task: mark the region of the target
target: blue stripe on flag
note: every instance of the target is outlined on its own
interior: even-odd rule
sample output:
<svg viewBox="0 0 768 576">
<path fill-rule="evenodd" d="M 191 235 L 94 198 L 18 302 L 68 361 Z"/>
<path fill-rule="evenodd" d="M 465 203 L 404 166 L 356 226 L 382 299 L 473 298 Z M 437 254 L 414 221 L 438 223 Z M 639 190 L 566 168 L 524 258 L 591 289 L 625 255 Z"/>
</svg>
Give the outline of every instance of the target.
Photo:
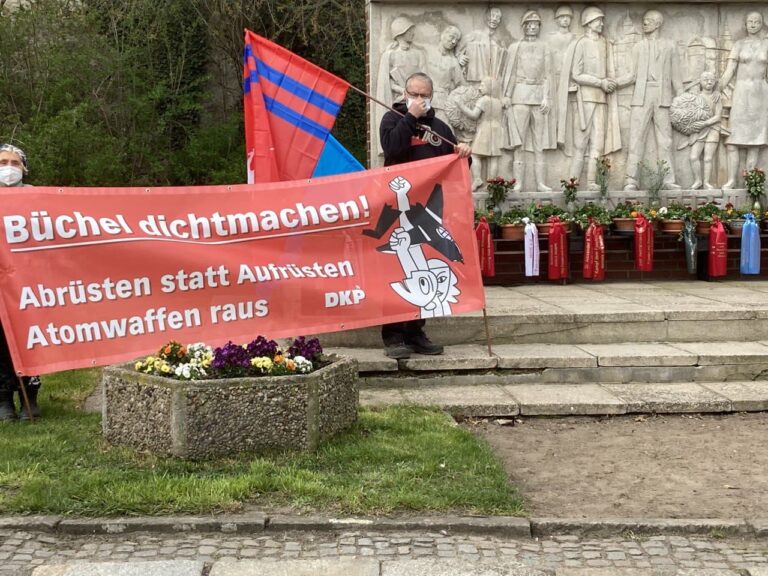
<svg viewBox="0 0 768 576">
<path fill-rule="evenodd" d="M 340 112 L 340 105 L 334 101 L 316 92 L 312 89 L 288 76 L 269 66 L 262 60 L 255 58 L 258 73 L 270 82 L 315 106 L 335 117 Z"/>
<path fill-rule="evenodd" d="M 282 119 L 313 136 L 325 140 L 330 131 L 324 127 L 312 121 L 305 117 L 300 113 L 278 102 L 271 98 L 264 96 L 265 105 L 267 110 Z"/>
</svg>

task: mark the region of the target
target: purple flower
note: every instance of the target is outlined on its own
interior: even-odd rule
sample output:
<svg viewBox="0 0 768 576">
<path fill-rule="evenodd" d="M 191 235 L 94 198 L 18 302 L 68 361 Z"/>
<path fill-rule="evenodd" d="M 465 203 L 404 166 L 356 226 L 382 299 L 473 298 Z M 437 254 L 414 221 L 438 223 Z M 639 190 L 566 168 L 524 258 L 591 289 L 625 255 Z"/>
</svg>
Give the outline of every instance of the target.
<svg viewBox="0 0 768 576">
<path fill-rule="evenodd" d="M 248 344 L 246 348 L 248 353 L 251 358 L 262 357 L 266 357 L 273 358 L 277 352 L 278 346 L 276 342 L 272 340 L 268 340 L 262 336 L 259 336 Z"/>
<path fill-rule="evenodd" d="M 292 357 L 301 356 L 311 361 L 315 361 L 320 354 L 322 354 L 322 348 L 318 339 L 314 337 L 308 340 L 303 336 L 301 336 L 295 340 L 288 350 L 288 354 Z"/>
<path fill-rule="evenodd" d="M 241 367 L 246 368 L 250 366 L 250 357 L 248 353 L 244 348 L 229 341 L 224 347 L 217 347 L 214 351 L 214 357 L 212 363 L 212 368 L 220 370 L 224 370 L 228 368 Z"/>
</svg>

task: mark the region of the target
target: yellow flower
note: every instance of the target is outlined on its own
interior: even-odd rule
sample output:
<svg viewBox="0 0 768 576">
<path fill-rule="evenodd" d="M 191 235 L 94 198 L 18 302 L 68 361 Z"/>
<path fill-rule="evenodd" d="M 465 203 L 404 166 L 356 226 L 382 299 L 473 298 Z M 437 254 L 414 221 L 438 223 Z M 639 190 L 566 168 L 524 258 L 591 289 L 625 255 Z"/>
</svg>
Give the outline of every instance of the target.
<svg viewBox="0 0 768 576">
<path fill-rule="evenodd" d="M 657 214 L 657 211 L 655 209 L 651 209 L 650 212 L 650 216 L 653 218 L 655 218 Z"/>
<path fill-rule="evenodd" d="M 169 373 L 171 370 L 170 366 L 166 363 L 163 363 L 160 369 L 161 369 L 161 371 L 165 373 Z"/>
<path fill-rule="evenodd" d="M 137 361 L 135 365 L 135 370 L 140 371 L 143 365 L 143 364 L 141 361 Z"/>
<path fill-rule="evenodd" d="M 632 218 L 636 218 L 638 216 L 638 212 L 634 210 L 632 211 L 631 211 L 630 215 Z"/>
</svg>

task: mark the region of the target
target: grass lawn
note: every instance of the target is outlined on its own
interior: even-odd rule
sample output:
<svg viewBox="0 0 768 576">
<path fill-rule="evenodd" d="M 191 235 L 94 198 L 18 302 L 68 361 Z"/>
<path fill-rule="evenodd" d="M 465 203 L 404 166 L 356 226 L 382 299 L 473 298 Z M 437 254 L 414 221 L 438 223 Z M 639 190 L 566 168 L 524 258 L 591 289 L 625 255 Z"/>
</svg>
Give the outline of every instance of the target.
<svg viewBox="0 0 768 576">
<path fill-rule="evenodd" d="M 109 446 L 102 440 L 99 414 L 84 414 L 79 407 L 100 380 L 100 370 L 82 370 L 44 376 L 40 397 L 44 417 L 33 424 L 20 422 L 0 423 L 0 513 L 48 513 L 92 516 L 235 511 L 248 504 L 264 509 L 290 507 L 298 510 L 358 514 L 382 514 L 400 511 L 455 512 L 522 515 L 523 503 L 488 446 L 440 412 L 406 407 L 377 411 L 361 410 L 357 424 L 350 431 L 326 443 L 315 453 L 277 453 L 266 456 L 249 455 L 198 462 L 165 458 Z"/>
</svg>

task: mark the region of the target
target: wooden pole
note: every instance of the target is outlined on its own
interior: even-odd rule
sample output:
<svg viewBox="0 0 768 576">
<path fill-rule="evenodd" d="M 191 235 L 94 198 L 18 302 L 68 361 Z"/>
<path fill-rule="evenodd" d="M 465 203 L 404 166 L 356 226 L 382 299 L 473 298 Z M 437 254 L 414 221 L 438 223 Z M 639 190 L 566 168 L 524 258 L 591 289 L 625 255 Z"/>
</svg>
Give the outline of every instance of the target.
<svg viewBox="0 0 768 576">
<path fill-rule="evenodd" d="M 23 409 L 26 409 L 27 414 L 29 417 L 30 422 L 34 422 L 34 416 L 32 412 L 23 375 L 17 374 L 19 384 L 19 388 L 21 395 L 22 399 Z"/>
<path fill-rule="evenodd" d="M 483 315 L 486 335 L 486 339 L 487 343 L 489 357 L 493 356 L 491 340 L 489 325 L 486 308 L 484 306 L 483 311 Z"/>
</svg>

